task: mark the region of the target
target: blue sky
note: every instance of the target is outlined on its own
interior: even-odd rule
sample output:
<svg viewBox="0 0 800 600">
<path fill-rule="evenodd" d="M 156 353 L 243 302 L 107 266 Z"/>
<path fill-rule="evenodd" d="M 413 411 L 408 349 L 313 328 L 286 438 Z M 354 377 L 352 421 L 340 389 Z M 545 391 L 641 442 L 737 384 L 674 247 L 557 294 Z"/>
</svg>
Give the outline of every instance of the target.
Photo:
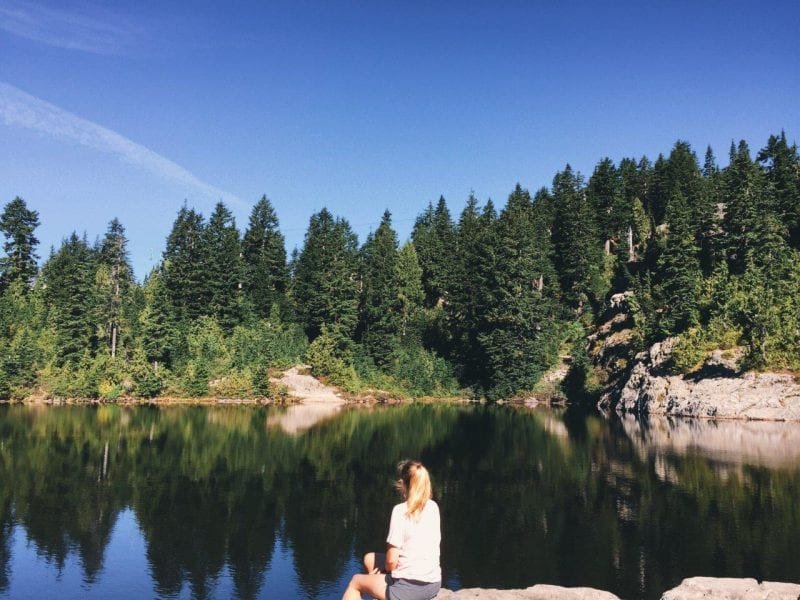
<svg viewBox="0 0 800 600">
<path fill-rule="evenodd" d="M 402 239 L 407 237 L 416 215 L 443 193 L 456 217 L 470 193 L 502 204 L 517 181 L 532 190 L 551 183 L 554 173 L 568 162 L 588 177 L 599 158 L 666 154 L 677 139 L 687 139 L 701 156 L 710 143 L 723 164 L 731 139 L 747 139 L 754 151 L 783 127 L 791 140 L 800 140 L 800 3 L 796 2 L 491 2 L 29 2 L 2 0 L 0 4 L 0 200 L 4 204 L 18 195 L 40 213 L 41 256 L 75 229 L 94 240 L 115 216 L 126 226 L 135 273 L 141 279 L 160 258 L 170 227 L 184 200 L 208 216 L 217 200 L 225 200 L 243 230 L 252 205 L 265 193 L 276 207 L 289 250 L 301 244 L 310 215 L 325 206 L 350 220 L 362 241 L 388 207 Z"/>
</svg>

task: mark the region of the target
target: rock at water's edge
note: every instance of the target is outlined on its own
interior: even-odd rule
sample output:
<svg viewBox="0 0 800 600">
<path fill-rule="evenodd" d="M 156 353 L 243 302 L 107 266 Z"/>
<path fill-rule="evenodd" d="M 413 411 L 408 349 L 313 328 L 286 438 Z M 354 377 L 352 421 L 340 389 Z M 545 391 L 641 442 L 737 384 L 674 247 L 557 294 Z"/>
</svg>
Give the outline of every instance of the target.
<svg viewBox="0 0 800 600">
<path fill-rule="evenodd" d="M 590 588 L 569 588 L 551 585 L 539 584 L 526 589 L 506 590 L 471 588 L 454 591 L 442 589 L 434 600 L 620 600 L 617 596 L 608 592 Z"/>
<path fill-rule="evenodd" d="M 731 578 L 691 577 L 683 580 L 680 585 L 664 593 L 661 600 L 706 600 L 711 598 L 719 600 L 800 600 L 800 584 L 773 582 L 760 582 L 750 578 Z M 434 600 L 620 600 L 612 593 L 592 588 L 570 588 L 551 585 L 539 584 L 525 589 L 505 590 L 472 588 L 453 591 L 442 589 Z"/>
<path fill-rule="evenodd" d="M 693 376 L 669 375 L 664 368 L 676 339 L 672 338 L 653 346 L 649 352 L 639 354 L 622 385 L 617 390 L 618 398 L 607 396 L 601 399 L 601 405 L 614 404 L 618 413 L 647 414 L 664 414 L 678 416 L 769 420 L 800 421 L 800 385 L 791 374 L 761 373 L 730 374 L 723 376 Z"/>
<path fill-rule="evenodd" d="M 800 584 L 769 582 L 758 583 L 755 579 L 695 577 L 684 579 L 679 586 L 663 593 L 662 600 L 696 600 L 712 598 L 723 600 L 800 600 Z"/>
</svg>

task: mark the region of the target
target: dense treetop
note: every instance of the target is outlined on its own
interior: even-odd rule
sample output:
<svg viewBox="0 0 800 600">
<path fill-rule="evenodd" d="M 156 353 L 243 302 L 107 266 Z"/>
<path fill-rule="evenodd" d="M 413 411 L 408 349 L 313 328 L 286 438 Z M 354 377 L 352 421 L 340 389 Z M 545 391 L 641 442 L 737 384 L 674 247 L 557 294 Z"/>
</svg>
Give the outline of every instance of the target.
<svg viewBox="0 0 800 600">
<path fill-rule="evenodd" d="M 181 206 L 167 240 L 162 260 L 140 284 L 132 276 L 124 227 L 115 218 L 95 245 L 73 231 L 38 268 L 38 214 L 20 198 L 11 199 L 0 215 L 5 255 L 0 262 L 0 397 L 22 397 L 31 394 L 115 398 L 121 395 L 269 395 L 268 369 L 307 359 L 316 373 L 353 392 L 370 387 L 413 396 L 470 393 L 494 399 L 537 390 L 541 376 L 565 354 L 580 348 L 583 335 L 604 318 L 610 295 L 628 290 L 635 325 L 632 353 L 668 336 L 681 335 L 684 351 L 680 368 L 689 369 L 712 348 L 741 346 L 745 368 L 800 368 L 800 155 L 782 131 L 753 156 L 746 142 L 731 145 L 728 167 L 720 168 L 710 147 L 701 164 L 688 142 L 678 141 L 667 156 L 600 160 L 587 181 L 568 165 L 533 196 L 518 184 L 498 211 L 490 199 L 482 204 L 471 194 L 462 210 L 453 213 L 443 197 L 422 210 L 407 241 L 399 240 L 388 211 L 361 245 L 346 219 L 324 209 L 311 216 L 302 248 L 288 261 L 276 212 L 265 195 L 255 204 L 244 232 L 221 201 L 207 219 L 188 205 Z M 574 364 L 589 365 L 576 354 Z"/>
</svg>

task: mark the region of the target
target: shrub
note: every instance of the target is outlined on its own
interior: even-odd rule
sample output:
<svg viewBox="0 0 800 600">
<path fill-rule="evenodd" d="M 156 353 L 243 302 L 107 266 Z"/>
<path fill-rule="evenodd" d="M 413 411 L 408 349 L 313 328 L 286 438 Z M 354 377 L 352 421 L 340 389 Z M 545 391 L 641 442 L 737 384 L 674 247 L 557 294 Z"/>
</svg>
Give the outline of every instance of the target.
<svg viewBox="0 0 800 600">
<path fill-rule="evenodd" d="M 217 397 L 232 398 L 249 398 L 253 396 L 252 378 L 249 372 L 236 370 L 231 370 L 228 374 L 211 382 L 209 386 L 210 394 Z"/>
<path fill-rule="evenodd" d="M 322 332 L 309 346 L 306 355 L 306 360 L 311 366 L 313 375 L 327 377 L 332 383 L 350 391 L 356 391 L 358 387 L 358 376 L 352 364 L 352 345 L 349 339 L 328 327 L 323 325 Z"/>
<path fill-rule="evenodd" d="M 251 370 L 251 385 L 253 393 L 258 397 L 267 398 L 272 397 L 269 376 L 269 371 L 267 366 L 262 364 L 255 367 Z"/>
<path fill-rule="evenodd" d="M 458 387 L 451 368 L 447 361 L 420 346 L 400 347 L 393 352 L 390 358 L 390 373 L 407 392 L 414 396 L 439 395 L 452 395 L 457 393 Z"/>
<path fill-rule="evenodd" d="M 158 396 L 161 392 L 164 386 L 164 382 L 154 370 L 149 368 L 139 373 L 135 383 L 134 392 L 137 396 L 144 398 L 152 398 Z"/>
<path fill-rule="evenodd" d="M 191 397 L 199 397 L 207 395 L 209 391 L 209 378 L 208 367 L 204 361 L 200 360 L 192 360 L 187 365 L 181 382 L 184 392 Z"/>
</svg>

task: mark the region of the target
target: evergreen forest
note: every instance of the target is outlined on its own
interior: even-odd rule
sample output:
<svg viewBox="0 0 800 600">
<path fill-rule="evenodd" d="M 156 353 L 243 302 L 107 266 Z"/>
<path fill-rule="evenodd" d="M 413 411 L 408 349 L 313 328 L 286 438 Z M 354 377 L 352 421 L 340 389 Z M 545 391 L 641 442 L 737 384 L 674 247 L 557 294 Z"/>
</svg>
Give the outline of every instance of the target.
<svg viewBox="0 0 800 600">
<path fill-rule="evenodd" d="M 5 237 L 0 271 L 0 398 L 97 398 L 110 401 L 123 397 L 204 397 L 275 398 L 282 393 L 269 383 L 270 372 L 302 361 L 311 365 L 313 373 L 354 394 L 370 390 L 411 397 L 464 395 L 491 400 L 541 392 L 543 374 L 569 356 L 572 365 L 566 392 L 584 397 L 598 386 L 586 348 L 586 335 L 607 318 L 611 299 L 622 294 L 634 325 L 629 348 L 630 356 L 667 337 L 680 336 L 672 368 L 690 373 L 712 349 L 741 349 L 743 369 L 800 371 L 800 154 L 782 131 L 754 153 L 745 141 L 730 145 L 728 165 L 721 169 L 710 147 L 701 162 L 687 141 L 678 141 L 666 156 L 600 160 L 587 180 L 567 164 L 548 186 L 531 193 L 517 184 L 501 207 L 470 196 L 459 212 L 453 212 L 443 197 L 425 207 L 416 219 L 410 238 L 401 243 L 386 210 L 375 229 L 361 243 L 346 219 L 325 209 L 311 216 L 302 247 L 288 257 L 277 214 L 266 195 L 255 204 L 243 232 L 222 201 L 208 217 L 185 205 L 177 213 L 160 262 L 141 282 L 133 276 L 124 226 L 115 218 L 95 243 L 73 231 L 41 261 L 36 233 L 40 215 L 17 196 L 2 208 L 0 230 Z"/>
</svg>

